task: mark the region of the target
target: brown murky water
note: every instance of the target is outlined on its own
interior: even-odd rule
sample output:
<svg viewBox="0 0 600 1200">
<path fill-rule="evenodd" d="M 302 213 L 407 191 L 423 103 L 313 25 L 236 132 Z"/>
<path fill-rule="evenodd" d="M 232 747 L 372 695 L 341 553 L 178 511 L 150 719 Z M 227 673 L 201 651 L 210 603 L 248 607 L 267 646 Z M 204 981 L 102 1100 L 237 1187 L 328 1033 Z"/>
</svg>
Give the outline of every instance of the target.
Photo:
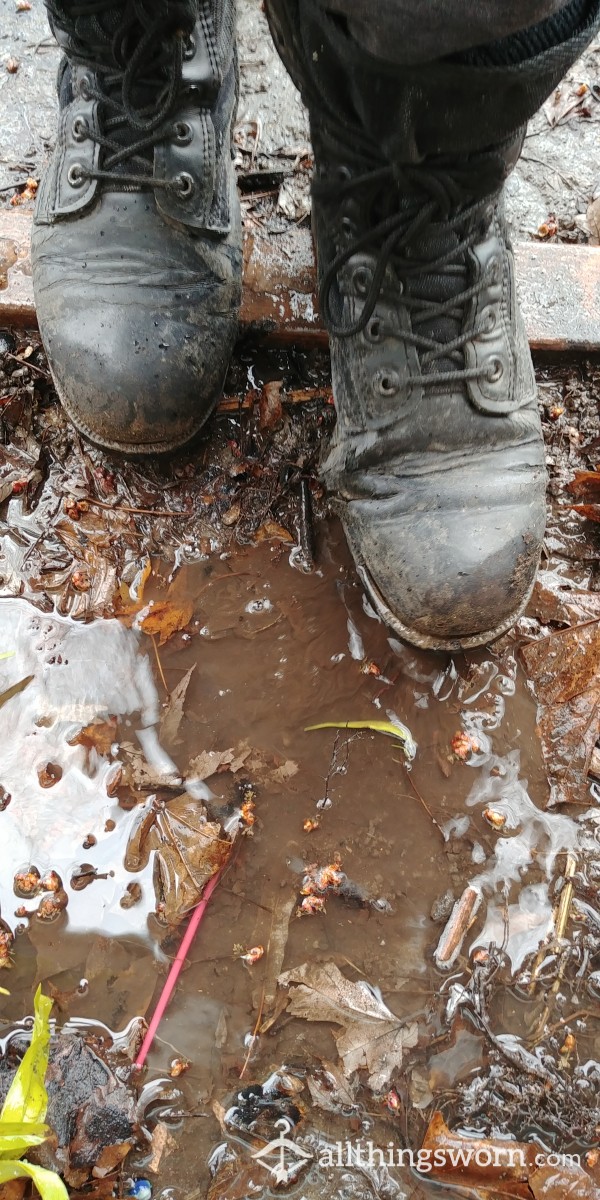
<svg viewBox="0 0 600 1200">
<path fill-rule="evenodd" d="M 176 1132 L 179 1151 L 165 1158 L 154 1190 L 166 1196 L 204 1195 L 209 1152 L 222 1137 L 210 1102 L 228 1103 L 237 1090 L 259 1004 L 272 1001 L 275 990 L 270 954 L 249 968 L 233 949 L 286 941 L 284 966 L 333 961 L 354 978 L 363 978 L 380 988 L 388 1005 L 402 1019 L 429 1013 L 435 1033 L 455 982 L 463 977 L 464 958 L 442 974 L 431 957 L 442 928 L 430 915 L 437 899 L 449 889 L 456 898 L 470 879 L 485 892 L 484 914 L 467 936 L 463 954 L 491 941 L 505 946 L 515 973 L 548 932 L 552 909 L 548 886 L 578 836 L 571 818 L 541 811 L 547 787 L 535 730 L 536 709 L 510 645 L 455 658 L 418 652 L 396 642 L 370 612 L 357 585 L 339 529 L 334 523 L 319 530 L 318 569 L 309 575 L 290 568 L 286 555 L 266 544 L 181 569 L 178 588 L 195 600 L 192 633 L 177 634 L 159 653 L 161 670 L 170 691 L 194 664 L 178 735 L 161 749 L 183 777 L 195 755 L 247 744 L 271 769 L 258 784 L 256 819 L 213 899 L 150 1058 L 150 1077 L 164 1075 L 175 1055 L 192 1061 L 181 1082 L 190 1114 Z M 136 815 L 111 795 L 109 757 L 72 742 L 82 726 L 97 718 L 118 717 L 116 743 L 144 744 L 148 760 L 161 767 L 159 724 L 166 694 L 150 638 L 113 620 L 78 623 L 34 610 L 25 600 L 3 599 L 0 608 L 0 648 L 12 655 L 0 662 L 0 691 L 31 675 L 29 684 L 0 709 L 1 783 L 10 799 L 1 815 L 0 905 L 4 922 L 18 928 L 6 1015 L 18 1019 L 30 1013 L 32 985 L 39 980 L 58 997 L 62 1020 L 90 1017 L 117 1031 L 151 1007 L 176 943 L 156 918 L 151 862 L 135 874 L 126 868 L 126 846 Z M 246 1084 L 285 1064 L 335 1058 L 330 1026 L 282 1019 L 257 1041 L 244 1074 Z M 31 866 L 61 875 L 69 905 L 53 923 L 18 918 L 12 875 Z M 305 866 L 332 862 L 336 854 L 357 896 L 329 898 L 325 915 L 294 916 Z M 424 1047 L 417 1055 L 441 1090 L 451 1089 L 482 1060 L 482 1041 L 468 1031 L 456 1046 Z M 390 719 L 406 723 L 418 747 L 408 770 L 399 743 L 380 734 L 303 730 L 310 722 Z M 533 1008 L 506 989 L 499 994 L 496 1032 L 525 1033 L 535 1020 Z M 374 1100 L 359 1126 L 365 1136 L 397 1137 L 397 1118 Z M 212 776 L 210 810 L 238 800 L 237 780 L 253 772 Z M 452 759 L 451 739 L 461 729 L 479 746 L 466 763 Z M 165 594 L 170 568 L 157 563 L 151 585 L 157 599 Z M 495 831 L 481 814 L 490 803 L 507 818 L 503 830 Z M 141 886 L 140 902 L 125 909 L 120 902 L 132 880 Z M 82 868 L 97 875 L 84 889 L 74 885 Z M 43 772 L 49 762 L 58 778 L 50 787 Z M 312 833 L 302 828 L 309 817 L 320 822 Z M 345 1194 L 338 1177 L 330 1196 Z M 306 1179 L 297 1194 L 311 1195 Z"/>
</svg>

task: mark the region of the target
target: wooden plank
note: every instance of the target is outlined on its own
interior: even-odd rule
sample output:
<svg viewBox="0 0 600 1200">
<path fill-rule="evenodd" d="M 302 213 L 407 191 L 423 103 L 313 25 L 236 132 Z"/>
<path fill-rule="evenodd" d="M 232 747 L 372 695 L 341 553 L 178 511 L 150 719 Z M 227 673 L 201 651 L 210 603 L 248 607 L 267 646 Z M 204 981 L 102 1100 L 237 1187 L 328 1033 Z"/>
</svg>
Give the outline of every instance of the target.
<svg viewBox="0 0 600 1200">
<path fill-rule="evenodd" d="M 516 245 L 518 290 L 529 340 L 533 349 L 543 351 L 600 351 L 600 248 L 528 242 Z M 293 227 L 288 233 L 267 238 L 254 231 L 246 232 L 244 247 L 244 285 L 241 320 L 243 330 L 251 329 L 275 341 L 324 340 L 326 336 L 319 316 L 315 291 L 315 275 L 311 236 L 308 230 Z M 15 325 L 34 327 L 36 323 L 29 257 L 31 214 L 17 209 L 0 210 L 0 326 Z"/>
</svg>

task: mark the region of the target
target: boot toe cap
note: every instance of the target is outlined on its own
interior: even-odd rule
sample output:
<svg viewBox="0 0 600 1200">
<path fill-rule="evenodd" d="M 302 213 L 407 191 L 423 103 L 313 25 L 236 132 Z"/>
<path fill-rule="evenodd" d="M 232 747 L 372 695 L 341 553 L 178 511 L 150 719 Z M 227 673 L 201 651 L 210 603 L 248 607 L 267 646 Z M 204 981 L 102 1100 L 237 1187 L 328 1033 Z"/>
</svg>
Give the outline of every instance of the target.
<svg viewBox="0 0 600 1200">
<path fill-rule="evenodd" d="M 486 644 L 513 626 L 530 597 L 538 564 L 545 523 L 544 491 L 538 487 L 529 502 L 516 503 L 501 508 L 402 514 L 386 510 L 386 504 L 357 501 L 348 504 L 344 520 L 347 536 L 363 581 L 381 617 L 404 639 L 424 648 L 456 650 Z"/>
<path fill-rule="evenodd" d="M 40 329 L 59 397 L 77 428 L 93 442 L 115 451 L 131 454 L 158 453 L 179 448 L 196 435 L 210 414 L 220 394 L 236 335 L 241 288 L 241 236 L 238 228 L 226 239 L 195 237 L 164 222 L 146 193 L 106 194 L 91 212 L 78 221 L 35 226 L 32 242 L 33 279 Z"/>
</svg>

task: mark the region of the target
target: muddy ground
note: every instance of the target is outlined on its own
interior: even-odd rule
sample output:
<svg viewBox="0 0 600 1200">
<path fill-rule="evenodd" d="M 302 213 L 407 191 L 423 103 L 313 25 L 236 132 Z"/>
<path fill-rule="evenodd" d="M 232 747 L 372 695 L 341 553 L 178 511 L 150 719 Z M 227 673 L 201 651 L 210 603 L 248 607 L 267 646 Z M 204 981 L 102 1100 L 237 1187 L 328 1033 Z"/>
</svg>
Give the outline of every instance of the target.
<svg viewBox="0 0 600 1200">
<path fill-rule="evenodd" d="M 333 419 L 327 354 L 240 345 L 210 434 L 194 452 L 162 463 L 125 464 L 83 444 L 63 418 L 35 334 L 0 334 L 0 737 L 0 982 L 11 994 L 1 998 L 0 1097 L 24 1052 L 36 983 L 54 1000 L 49 1120 L 57 1135 L 39 1160 L 62 1171 L 73 1196 L 149 1195 L 168 1200 L 237 1200 L 271 1194 L 335 1200 L 473 1196 L 597 1200 L 600 1068 L 599 717 L 600 588 L 598 362 L 536 363 L 549 471 L 549 523 L 539 584 L 516 631 L 488 650 L 455 657 L 417 652 L 391 638 L 364 600 L 338 525 L 330 516 L 315 468 Z M 509 212 L 516 235 L 587 240 L 586 212 L 598 189 L 597 46 L 573 69 L 566 89 L 532 122 L 523 158 L 509 185 Z M 257 201 L 246 188 L 245 219 L 274 231 L 306 216 L 310 156 L 304 112 L 271 47 L 257 4 L 242 3 L 240 13 L 242 94 L 236 143 L 238 171 L 256 193 L 262 172 L 276 173 L 272 194 Z M 20 12 L 4 1 L 2 57 L 20 61 L 15 74 L 0 67 L 4 121 L 0 134 L 3 201 L 9 204 L 16 182 L 38 174 L 53 137 L 55 56 L 39 2 Z M 356 1144 L 417 1150 L 470 1135 L 488 1151 L 492 1138 L 528 1146 L 520 1173 L 440 1172 L 438 1183 L 404 1165 L 363 1164 Z M 188 917 L 216 867 L 224 869 L 143 1072 L 131 1069 Z M 288 1124 L 290 1181 L 278 1184 L 257 1155 L 275 1135 L 281 1118 Z M 305 731 L 306 725 L 382 720 L 411 738 L 349 728 Z M 535 1168 L 530 1148 L 578 1155 L 581 1167 Z M 352 1145 L 338 1164 L 332 1147 Z"/>
<path fill-rule="evenodd" d="M 50 1115 L 63 1141 L 41 1160 L 63 1170 L 73 1195 L 123 1195 L 142 1179 L 162 1198 L 267 1196 L 272 1177 L 256 1157 L 286 1119 L 298 1172 L 286 1189 L 303 1197 L 543 1196 L 555 1200 L 571 1185 L 596 1198 L 600 1038 L 599 807 L 593 755 L 598 733 L 598 538 L 595 470 L 600 454 L 597 363 L 537 364 L 550 476 L 550 517 L 544 561 L 533 602 L 515 632 L 487 650 L 458 657 L 417 652 L 392 638 L 364 601 L 337 523 L 329 517 L 315 471 L 317 451 L 333 420 L 325 354 L 241 348 L 229 374 L 225 402 L 201 448 L 167 463 L 123 464 L 80 442 L 57 405 L 36 337 L 6 334 L 2 364 L 2 687 L 2 866 L 0 898 L 4 954 L 4 1072 L 15 1069 L 36 982 L 54 999 L 57 1034 Z M 440 1174 L 441 1190 L 403 1165 L 322 1162 L 338 1142 L 422 1150 L 443 1119 L 456 1137 L 502 1138 L 580 1156 L 585 1181 L 554 1173 L 552 1186 L 528 1167 L 520 1181 Z M 181 936 L 181 922 L 217 865 L 226 864 L 143 1073 L 129 1070 Z M 310 723 L 376 720 L 409 728 L 409 742 L 367 730 L 304 730 Z M 57 1107 L 65 1084 L 86 1106 L 78 1119 Z M 108 1095 L 120 1118 L 97 1129 Z M 92 1065 L 71 1062 L 83 1039 Z"/>
</svg>

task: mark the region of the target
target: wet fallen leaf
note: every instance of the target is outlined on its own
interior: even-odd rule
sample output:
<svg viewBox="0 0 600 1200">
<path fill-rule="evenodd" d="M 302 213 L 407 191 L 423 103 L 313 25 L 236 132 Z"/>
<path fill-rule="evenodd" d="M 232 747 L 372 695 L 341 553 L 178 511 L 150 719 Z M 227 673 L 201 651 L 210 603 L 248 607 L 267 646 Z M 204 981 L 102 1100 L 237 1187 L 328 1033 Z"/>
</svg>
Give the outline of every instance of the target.
<svg viewBox="0 0 600 1200">
<path fill-rule="evenodd" d="M 404 1023 L 388 1009 L 379 995 L 364 981 L 350 982 L 339 970 L 335 964 L 306 963 L 299 967 L 283 973 L 279 978 L 280 987 L 289 988 L 287 1011 L 293 1016 L 312 1021 L 327 1021 L 343 1027 L 341 1031 L 333 1033 L 346 1076 L 351 1076 L 358 1070 L 368 1070 L 368 1085 L 373 1091 L 380 1092 L 389 1084 L 392 1073 L 402 1065 L 404 1050 L 416 1045 L 418 1034 L 417 1023 Z"/>
<path fill-rule="evenodd" d="M 25 481 L 25 485 L 42 480 L 38 465 L 38 461 L 35 456 L 15 447 L 1 446 L 0 451 L 0 503 L 6 499 L 14 493 L 15 484 Z"/>
<path fill-rule="evenodd" d="M 116 739 L 117 721 L 116 717 L 112 717 L 106 720 L 95 721 L 83 727 L 75 737 L 71 740 L 70 745 L 82 745 L 89 749 L 94 749 L 102 756 L 108 756 Z"/>
<path fill-rule="evenodd" d="M 537 1144 L 494 1139 L 471 1138 L 449 1130 L 441 1113 L 435 1112 L 426 1132 L 422 1148 L 428 1154 L 428 1179 L 475 1189 L 480 1197 L 491 1196 L 543 1200 L 600 1200 L 600 1190 L 582 1167 L 566 1157 L 560 1165 L 538 1165 L 537 1159 L 544 1154 Z"/>
<path fill-rule="evenodd" d="M 170 694 L 166 705 L 162 712 L 160 726 L 160 740 L 172 744 L 177 737 L 184 712 L 184 706 L 188 688 L 196 664 L 193 664 L 179 682 Z"/>
<path fill-rule="evenodd" d="M 281 423 L 283 416 L 283 410 L 281 396 L 283 381 L 279 380 L 266 383 L 262 389 L 259 402 L 259 423 L 262 431 L 270 431 L 276 429 Z"/>
<path fill-rule="evenodd" d="M 355 1093 L 356 1085 L 346 1079 L 339 1067 L 333 1063 L 323 1060 L 320 1066 L 309 1074 L 306 1081 L 313 1103 L 327 1112 L 340 1113 L 342 1109 L 348 1110 L 356 1107 Z"/>
<path fill-rule="evenodd" d="M 183 598 L 176 601 L 167 599 L 155 602 L 149 607 L 149 612 L 140 620 L 140 627 L 146 634 L 157 636 L 160 647 L 176 633 L 186 627 L 192 619 L 194 608 L 192 600 Z"/>
<path fill-rule="evenodd" d="M 203 751 L 190 762 L 187 774 L 187 779 L 202 781 L 211 777 L 224 767 L 231 770 L 235 757 L 235 750 L 231 748 L 225 751 Z"/>
<path fill-rule="evenodd" d="M 596 501 L 600 502 L 600 471 L 577 471 L 572 481 L 566 485 L 566 490 L 577 499 L 590 502 Z"/>
<path fill-rule="evenodd" d="M 587 777 L 592 753 L 600 734 L 600 680 L 598 676 L 598 665 L 600 653 L 600 621 L 592 620 L 553 633 L 524 647 L 522 653 L 528 676 L 534 685 L 538 702 L 538 728 L 551 785 L 550 804 L 584 801 L 587 786 Z"/>
<path fill-rule="evenodd" d="M 273 769 L 271 773 L 271 778 L 274 783 L 284 783 L 295 776 L 298 772 L 299 768 L 297 763 L 292 760 L 288 760 Z"/>
<path fill-rule="evenodd" d="M 581 516 L 591 521 L 596 523 L 600 522 L 600 504 L 578 504 L 570 506 L 572 510 L 576 512 Z"/>
<path fill-rule="evenodd" d="M 231 850 L 231 842 L 223 835 L 220 824 L 207 820 L 206 810 L 201 804 L 185 793 L 159 805 L 152 799 L 139 806 L 125 853 L 125 864 L 129 870 L 138 870 L 146 866 L 154 851 L 154 883 L 157 906 L 167 924 L 175 924 L 197 903 L 208 880 L 222 867 Z"/>
<path fill-rule="evenodd" d="M 552 128 L 575 114 L 576 110 L 582 105 L 589 92 L 588 84 L 577 84 L 564 81 L 561 84 L 543 104 L 543 111 L 549 124 Z"/>
<path fill-rule="evenodd" d="M 158 1121 L 152 1133 L 151 1146 L 151 1157 L 146 1165 L 146 1169 L 152 1174 L 158 1173 L 162 1164 L 162 1160 L 178 1149 L 177 1142 L 167 1124 L 162 1121 Z"/>
<path fill-rule="evenodd" d="M 254 535 L 255 541 L 259 542 L 275 540 L 294 545 L 295 539 L 285 527 L 270 518 L 260 526 Z"/>
</svg>

